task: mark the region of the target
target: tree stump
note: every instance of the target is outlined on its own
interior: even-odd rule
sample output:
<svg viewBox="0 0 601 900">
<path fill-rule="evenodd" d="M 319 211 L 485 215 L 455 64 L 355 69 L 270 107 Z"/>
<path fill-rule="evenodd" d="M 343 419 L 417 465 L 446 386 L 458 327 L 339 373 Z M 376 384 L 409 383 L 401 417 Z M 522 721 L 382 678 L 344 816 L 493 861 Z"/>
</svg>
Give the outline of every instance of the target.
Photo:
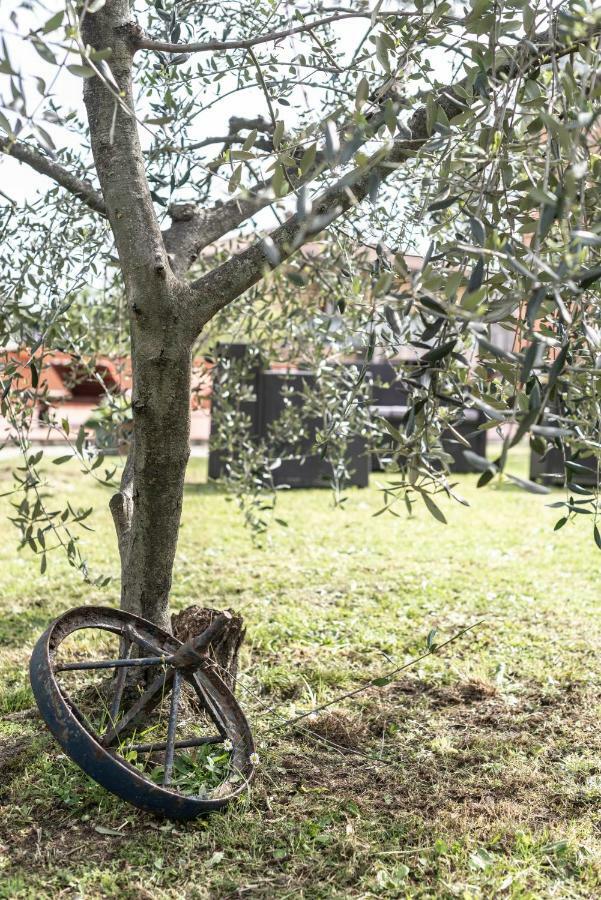
<svg viewBox="0 0 601 900">
<path fill-rule="evenodd" d="M 245 630 L 243 617 L 228 610 L 231 615 L 231 619 L 216 641 L 208 646 L 208 655 L 215 663 L 218 674 L 231 691 L 235 692 L 238 663 L 238 654 L 245 635 Z M 178 613 L 172 615 L 172 631 L 175 637 L 184 642 L 201 634 L 222 611 L 210 608 L 203 608 L 195 605 L 189 607 Z"/>
</svg>

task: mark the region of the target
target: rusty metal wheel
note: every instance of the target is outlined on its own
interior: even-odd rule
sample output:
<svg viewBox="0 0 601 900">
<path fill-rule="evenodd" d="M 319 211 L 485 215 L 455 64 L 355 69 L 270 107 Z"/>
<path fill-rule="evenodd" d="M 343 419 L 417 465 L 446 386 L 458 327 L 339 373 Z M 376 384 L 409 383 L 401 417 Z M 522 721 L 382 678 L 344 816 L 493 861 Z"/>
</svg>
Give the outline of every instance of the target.
<svg viewBox="0 0 601 900">
<path fill-rule="evenodd" d="M 173 819 L 189 819 L 219 808 L 245 791 L 254 774 L 254 749 L 251 731 L 242 710 L 204 652 L 227 624 L 228 614 L 221 614 L 203 634 L 184 644 L 143 618 L 121 611 L 100 607 L 83 607 L 71 610 L 55 620 L 37 642 L 30 661 L 30 675 L 34 695 L 43 718 L 65 753 L 99 784 L 131 804 Z"/>
</svg>

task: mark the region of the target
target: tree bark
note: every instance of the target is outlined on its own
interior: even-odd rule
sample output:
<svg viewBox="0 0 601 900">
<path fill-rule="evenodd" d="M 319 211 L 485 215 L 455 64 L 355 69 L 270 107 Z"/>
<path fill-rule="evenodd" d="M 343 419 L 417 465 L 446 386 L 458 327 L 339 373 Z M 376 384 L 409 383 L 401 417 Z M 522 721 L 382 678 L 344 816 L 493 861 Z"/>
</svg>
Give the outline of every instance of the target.
<svg viewBox="0 0 601 900">
<path fill-rule="evenodd" d="M 132 400 L 134 425 L 132 510 L 131 523 L 122 558 L 122 607 L 150 619 L 170 631 L 168 600 L 182 507 L 185 473 L 189 455 L 191 348 L 188 341 L 168 341 L 154 352 L 139 348 L 133 358 L 134 391 Z"/>
<path fill-rule="evenodd" d="M 185 475 L 189 454 L 191 370 L 191 342 L 176 322 L 165 321 L 157 334 L 154 329 L 149 332 L 137 322 L 132 323 L 133 392 L 132 396 L 133 438 L 119 493 L 111 499 L 111 508 L 118 536 L 121 561 L 121 605 L 123 609 L 145 617 L 167 630 L 171 630 L 168 603 L 182 508 Z"/>
</svg>

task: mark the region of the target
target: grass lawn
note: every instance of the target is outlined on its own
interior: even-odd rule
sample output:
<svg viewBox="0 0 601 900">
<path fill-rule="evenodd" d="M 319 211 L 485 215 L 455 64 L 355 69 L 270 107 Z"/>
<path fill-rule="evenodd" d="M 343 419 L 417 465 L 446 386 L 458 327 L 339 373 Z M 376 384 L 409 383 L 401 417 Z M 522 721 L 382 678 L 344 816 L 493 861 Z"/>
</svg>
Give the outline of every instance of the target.
<svg viewBox="0 0 601 900">
<path fill-rule="evenodd" d="M 15 534 L 5 519 L 9 499 L 1 499 L 0 584 L 0 897 L 146 898 L 601 897 L 601 787 L 599 553 L 593 542 L 590 520 L 552 532 L 559 513 L 544 506 L 550 499 L 506 487 L 477 491 L 472 476 L 458 479 L 471 508 L 443 504 L 450 524 L 440 525 L 421 507 L 414 518 L 371 515 L 380 507 L 377 487 L 351 492 L 345 510 L 333 510 L 328 492 L 285 492 L 277 510 L 290 527 L 273 527 L 266 549 L 254 548 L 238 514 L 219 489 L 207 484 L 204 460 L 191 461 L 173 592 L 174 609 L 197 603 L 242 611 L 248 626 L 238 694 L 258 738 L 262 763 L 251 795 L 221 814 L 186 825 L 160 821 L 134 810 L 96 786 L 63 755 L 34 713 L 26 666 L 34 642 L 52 618 L 75 604 L 116 604 L 117 586 L 92 590 L 57 556 L 42 577 L 28 551 L 16 554 Z M 53 470 L 61 491 L 77 504 L 95 503 L 95 533 L 86 533 L 84 546 L 94 574 L 117 574 L 118 563 L 105 490 L 86 481 L 71 464 Z M 437 627 L 440 641 L 483 616 L 485 623 L 384 687 L 371 689 L 296 728 L 278 728 L 282 720 L 337 695 L 423 651 L 429 631 Z M 10 463 L 0 463 L 0 489 L 11 487 Z"/>
</svg>

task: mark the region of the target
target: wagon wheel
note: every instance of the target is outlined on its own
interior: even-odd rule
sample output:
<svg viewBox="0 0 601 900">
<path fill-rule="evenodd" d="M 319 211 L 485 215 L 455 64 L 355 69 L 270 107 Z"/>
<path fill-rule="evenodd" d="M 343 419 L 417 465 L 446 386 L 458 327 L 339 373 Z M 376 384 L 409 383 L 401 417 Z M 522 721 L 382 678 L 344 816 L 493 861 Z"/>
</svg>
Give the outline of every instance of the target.
<svg viewBox="0 0 601 900">
<path fill-rule="evenodd" d="M 230 615 L 222 613 L 204 633 L 184 644 L 147 620 L 125 612 L 101 607 L 80 607 L 60 616 L 38 640 L 30 661 L 30 675 L 34 695 L 43 718 L 65 753 L 99 784 L 133 805 L 171 818 L 188 819 L 219 808 L 244 791 L 254 774 L 252 733 L 241 709 L 204 652 L 225 626 Z"/>
</svg>

